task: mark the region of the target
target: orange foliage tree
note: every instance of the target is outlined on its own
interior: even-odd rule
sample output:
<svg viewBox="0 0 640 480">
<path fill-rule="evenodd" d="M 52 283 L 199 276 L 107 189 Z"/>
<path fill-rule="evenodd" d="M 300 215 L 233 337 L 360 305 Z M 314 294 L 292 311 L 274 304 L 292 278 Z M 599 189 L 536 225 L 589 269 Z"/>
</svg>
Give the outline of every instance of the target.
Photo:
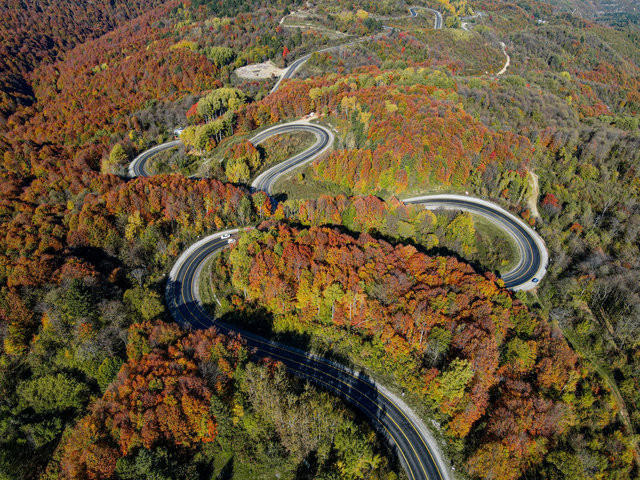
<svg viewBox="0 0 640 480">
<path fill-rule="evenodd" d="M 228 396 L 234 371 L 243 354 L 243 346 L 239 341 L 218 335 L 214 329 L 187 334 L 176 325 L 158 322 L 132 325 L 129 332 L 128 361 L 121 369 L 116 380 L 92 407 L 90 414 L 80 421 L 66 442 L 61 467 L 64 478 L 79 478 L 98 479 L 109 478 L 115 470 L 117 459 L 129 453 L 137 447 L 152 448 L 160 444 L 184 448 L 213 441 L 217 432 L 216 420 L 210 410 L 211 395 Z M 205 363 L 214 364 L 217 372 L 215 378 L 207 382 L 197 370 Z"/>
<path fill-rule="evenodd" d="M 266 307 L 273 313 L 304 328 L 321 328 L 328 325 L 345 333 L 365 338 L 381 347 L 394 369 L 402 369 L 401 382 L 436 408 L 448 435 L 465 439 L 481 434 L 502 447 L 506 465 L 519 475 L 529 466 L 539 462 L 554 438 L 568 427 L 571 407 L 560 399 L 560 393 L 574 390 L 577 381 L 576 358 L 562 337 L 545 322 L 534 316 L 491 274 L 479 275 L 468 265 L 449 257 L 427 256 L 411 246 L 394 246 L 365 234 L 355 238 L 326 227 L 297 228 L 268 221 L 242 237 L 229 255 L 233 285 L 249 299 Z M 482 465 L 484 450 L 480 450 L 471 457 L 470 465 Z"/>
</svg>

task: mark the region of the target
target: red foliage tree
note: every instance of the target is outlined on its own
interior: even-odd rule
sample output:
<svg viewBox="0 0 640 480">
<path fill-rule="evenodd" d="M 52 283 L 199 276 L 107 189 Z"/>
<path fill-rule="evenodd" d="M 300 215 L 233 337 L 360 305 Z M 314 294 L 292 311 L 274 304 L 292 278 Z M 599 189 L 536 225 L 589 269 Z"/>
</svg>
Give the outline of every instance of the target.
<svg viewBox="0 0 640 480">
<path fill-rule="evenodd" d="M 128 348 L 129 361 L 122 367 L 115 382 L 111 385 L 102 398 L 92 406 L 91 413 L 80 421 L 66 442 L 61 467 L 64 478 L 106 479 L 111 477 L 115 469 L 117 459 L 137 447 L 152 448 L 160 443 L 173 445 L 179 448 L 190 448 L 197 444 L 214 441 L 217 431 L 216 421 L 210 410 L 211 394 L 225 395 L 243 347 L 238 341 L 219 336 L 213 329 L 187 334 L 176 325 L 159 323 L 134 325 L 130 329 L 130 340 Z M 202 362 L 215 362 L 219 373 L 212 389 L 197 371 Z"/>
</svg>

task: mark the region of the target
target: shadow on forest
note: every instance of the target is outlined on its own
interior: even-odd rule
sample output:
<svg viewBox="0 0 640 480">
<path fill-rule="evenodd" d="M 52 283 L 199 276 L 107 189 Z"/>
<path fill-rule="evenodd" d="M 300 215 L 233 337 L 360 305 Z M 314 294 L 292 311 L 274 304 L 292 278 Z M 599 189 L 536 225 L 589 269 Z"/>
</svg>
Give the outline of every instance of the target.
<svg viewBox="0 0 640 480">
<path fill-rule="evenodd" d="M 285 331 L 275 331 L 273 314 L 263 307 L 257 307 L 248 311 L 238 311 L 228 312 L 215 321 L 221 323 L 231 330 L 234 330 L 241 334 L 243 330 L 268 340 L 276 342 L 298 349 L 303 352 L 315 351 L 317 355 L 353 369 L 354 366 L 350 359 L 345 355 L 334 350 L 331 347 L 322 345 L 320 346 L 312 344 L 312 335 L 308 333 L 291 330 Z"/>
<path fill-rule="evenodd" d="M 88 262 L 95 267 L 98 272 L 106 276 L 107 276 L 117 268 L 125 266 L 123 263 L 118 257 L 110 255 L 102 248 L 87 246 L 82 246 L 80 247 L 69 247 L 70 254 Z"/>
<path fill-rule="evenodd" d="M 226 463 L 223 467 L 220 472 L 216 477 L 216 480 L 230 480 L 233 478 L 234 470 L 234 457 L 232 456 Z"/>
<path fill-rule="evenodd" d="M 368 420 L 386 441 L 387 448 L 397 454 L 397 449 L 391 439 L 389 429 L 393 430 L 395 425 L 388 413 L 396 408 L 385 395 L 381 393 L 373 380 L 362 371 L 356 371 L 348 358 L 330 349 L 318 353 L 317 357 L 306 354 L 311 348 L 311 336 L 305 333 L 293 332 L 274 332 L 273 315 L 264 308 L 255 308 L 250 311 L 230 312 L 215 320 L 196 303 L 189 303 L 179 307 L 180 313 L 179 317 L 183 317 L 184 309 L 191 311 L 189 324 L 185 326 L 197 329 L 215 327 L 222 335 L 232 335 L 236 333 L 243 337 L 254 361 L 271 358 L 282 363 L 292 374 L 301 379 L 315 384 L 322 389 L 337 395 L 355 407 L 359 412 L 358 418 L 363 421 Z M 316 453 L 311 453 L 298 465 L 294 479 L 301 480 L 315 478 L 319 465 Z M 226 464 L 216 478 L 223 479 L 233 479 L 234 468 L 233 457 Z M 169 291 L 180 286 L 176 283 L 167 287 Z M 397 455 L 393 455 L 390 459 L 397 461 Z M 393 463 L 395 467 L 400 468 L 399 464 Z"/>
<path fill-rule="evenodd" d="M 312 480 L 316 478 L 318 467 L 317 451 L 312 451 L 300 462 L 297 468 L 295 473 L 294 480 Z"/>
</svg>

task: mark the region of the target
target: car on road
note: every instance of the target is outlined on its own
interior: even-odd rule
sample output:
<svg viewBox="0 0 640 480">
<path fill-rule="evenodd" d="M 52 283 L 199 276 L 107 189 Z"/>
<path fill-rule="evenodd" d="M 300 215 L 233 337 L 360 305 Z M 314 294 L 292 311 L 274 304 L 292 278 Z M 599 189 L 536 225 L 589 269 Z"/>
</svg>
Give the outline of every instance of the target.
<svg viewBox="0 0 640 480">
<path fill-rule="evenodd" d="M 236 242 L 237 241 L 233 238 L 231 238 L 228 240 L 228 244 L 232 244 Z"/>
<path fill-rule="evenodd" d="M 227 239 L 231 237 L 231 234 L 225 234 L 221 236 L 221 239 Z"/>
<path fill-rule="evenodd" d="M 533 284 L 534 283 L 538 283 L 539 281 L 539 279 L 535 277 L 531 280 Z"/>
</svg>

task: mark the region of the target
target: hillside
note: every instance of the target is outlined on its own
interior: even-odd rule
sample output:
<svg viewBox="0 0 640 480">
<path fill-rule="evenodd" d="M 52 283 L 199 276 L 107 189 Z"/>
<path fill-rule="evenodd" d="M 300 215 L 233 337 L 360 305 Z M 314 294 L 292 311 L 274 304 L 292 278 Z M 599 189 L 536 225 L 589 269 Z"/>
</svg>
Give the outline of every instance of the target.
<svg viewBox="0 0 640 480">
<path fill-rule="evenodd" d="M 144 2 L 140 1 L 113 1 L 99 0 L 80 5 L 76 2 L 67 0 L 55 1 L 31 1 L 3 0 L 0 4 L 0 14 L 2 21 L 0 28 L 0 118 L 3 122 L 9 114 L 13 113 L 18 105 L 27 105 L 33 103 L 33 85 L 29 74 L 38 67 L 59 58 L 67 51 L 89 39 L 98 37 L 163 3 L 159 1 Z"/>
<path fill-rule="evenodd" d="M 553 401 L 560 391 L 574 392 L 576 379 L 575 358 L 564 341 L 543 322 L 530 315 L 524 307 L 496 285 L 494 277 L 477 275 L 469 266 L 447 257 L 429 257 L 408 246 L 394 246 L 366 235 L 354 238 L 327 228 L 294 229 L 284 225 L 264 224 L 241 238 L 229 255 L 214 271 L 228 271 L 234 290 L 229 303 L 254 302 L 274 316 L 272 320 L 252 318 L 252 327 L 261 330 L 267 325 L 279 334 L 302 332 L 332 337 L 341 353 L 348 353 L 355 362 L 385 374 L 392 374 L 400 385 L 418 395 L 452 439 L 471 439 L 479 435 L 489 441 L 478 449 L 472 443 L 466 445 L 469 470 L 478 475 L 493 450 L 502 454 L 491 460 L 492 468 L 504 478 L 518 478 L 528 465 L 547 452 L 536 447 L 544 436 L 551 446 L 566 427 L 571 406 L 561 401 Z M 490 405 L 491 397 L 499 403 Z"/>
<path fill-rule="evenodd" d="M 404 453 L 419 454 L 456 479 L 631 479 L 640 477 L 640 383 L 640 181 L 640 39 L 634 2 L 503 0 L 432 0 L 414 3 L 390 0 L 257 0 L 162 2 L 98 0 L 89 3 L 3 0 L 0 4 L 0 451 L 0 480 L 109 479 L 296 479 L 414 479 Z M 409 446 L 396 441 L 362 402 L 363 389 L 335 396 L 332 382 L 350 387 L 359 375 L 373 382 L 374 392 L 394 407 L 423 441 Z M 522 273 L 527 289 L 512 292 L 501 278 L 529 253 L 496 216 L 512 220 L 525 238 L 541 239 L 531 249 L 541 268 Z M 446 193 L 480 201 L 492 215 L 406 203 L 403 198 Z M 243 78 L 237 69 L 266 63 L 289 78 Z M 251 185 L 264 172 L 273 174 L 272 191 Z M 130 163 L 146 154 L 149 170 L 131 174 Z M 295 376 L 290 359 L 303 358 L 307 381 Z M 332 362 L 345 367 L 331 382 L 322 368 Z M 245 330 L 243 336 L 227 335 L 227 325 Z M 278 353 L 258 349 L 278 342 Z M 309 129 L 286 130 L 292 121 Z M 286 133 L 268 136 L 275 124 Z M 192 277 L 176 277 L 180 266 Z M 416 478 L 430 478 L 423 467 Z"/>
</svg>

